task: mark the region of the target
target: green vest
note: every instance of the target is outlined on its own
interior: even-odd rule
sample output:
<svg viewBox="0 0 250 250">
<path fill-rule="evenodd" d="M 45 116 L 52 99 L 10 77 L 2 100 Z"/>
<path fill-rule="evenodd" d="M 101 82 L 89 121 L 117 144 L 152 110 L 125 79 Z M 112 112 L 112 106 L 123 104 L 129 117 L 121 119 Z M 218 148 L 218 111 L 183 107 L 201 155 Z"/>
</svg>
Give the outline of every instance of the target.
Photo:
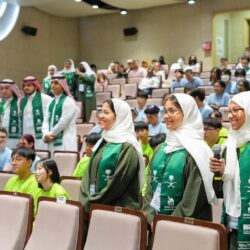
<svg viewBox="0 0 250 250">
<path fill-rule="evenodd" d="M 151 184 L 154 193 L 156 190 L 158 185 L 161 185 L 160 202 L 160 209 L 159 213 L 162 214 L 168 214 L 168 215 L 172 214 L 178 204 L 182 199 L 183 194 L 184 190 L 184 181 L 183 174 L 187 152 L 185 149 L 183 149 L 167 154 L 164 152 L 164 148 L 168 145 L 164 142 L 160 147 L 158 151 L 154 156 L 152 161 L 151 170 Z"/>
<path fill-rule="evenodd" d="M 75 72 L 65 73 L 64 71 L 62 74 L 65 78 L 66 80 L 70 91 L 72 91 L 73 84 L 73 80 L 75 75 Z"/>
<path fill-rule="evenodd" d="M 8 131 L 8 137 L 12 139 L 17 139 L 19 136 L 19 126 L 18 109 L 18 101 L 16 97 L 14 95 L 12 99 L 10 102 L 9 126 Z M 0 115 L 3 115 L 4 113 L 4 106 L 5 100 L 2 100 L 0 104 Z"/>
<path fill-rule="evenodd" d="M 36 139 L 42 139 L 42 125 L 44 117 L 43 114 L 43 110 L 41 94 L 39 91 L 37 91 L 32 101 L 33 119 L 35 134 Z M 26 95 L 21 101 L 20 119 L 21 123 L 20 129 L 21 129 L 20 133 L 22 136 L 23 132 L 23 113 L 28 101 L 28 97 Z"/>
<path fill-rule="evenodd" d="M 244 146 L 243 150 L 240 150 L 239 160 L 240 172 L 240 183 L 241 203 L 241 215 L 238 220 L 238 250 L 249 249 L 250 249 L 250 142 L 249 142 Z"/>
<path fill-rule="evenodd" d="M 57 104 L 55 104 L 56 99 L 54 98 L 52 102 L 50 103 L 48 112 L 49 122 L 49 131 L 53 130 L 52 129 L 51 123 L 52 119 L 52 114 L 53 116 L 53 127 L 58 123 L 61 117 L 62 113 L 62 107 L 65 100 L 67 96 L 68 95 L 62 94 Z M 56 146 L 60 146 L 62 145 L 63 137 L 63 131 L 62 131 L 55 137 L 53 145 Z"/>
<path fill-rule="evenodd" d="M 103 148 L 101 160 L 99 162 L 96 166 L 93 163 L 93 159 L 98 149 L 95 152 L 91 157 L 89 166 L 90 180 L 90 194 L 95 194 L 93 193 L 99 192 L 106 187 L 109 181 L 109 180 L 114 174 L 118 159 L 120 153 L 122 148 L 122 144 L 109 143 Z M 104 145 L 102 143 L 100 146 Z"/>
</svg>

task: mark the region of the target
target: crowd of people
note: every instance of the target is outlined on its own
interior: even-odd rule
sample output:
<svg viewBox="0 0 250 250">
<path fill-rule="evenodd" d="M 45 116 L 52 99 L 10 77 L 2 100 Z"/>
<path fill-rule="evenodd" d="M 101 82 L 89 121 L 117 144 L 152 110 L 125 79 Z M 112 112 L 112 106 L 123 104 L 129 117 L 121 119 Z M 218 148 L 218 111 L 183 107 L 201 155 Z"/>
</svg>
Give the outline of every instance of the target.
<svg viewBox="0 0 250 250">
<path fill-rule="evenodd" d="M 250 244 L 249 232 L 244 226 L 249 221 L 249 186 L 250 174 L 248 170 L 250 154 L 250 95 L 248 77 L 250 72 L 244 56 L 235 68 L 235 82 L 232 78 L 232 71 L 226 63 L 227 59 L 222 58 L 220 67 L 212 69 L 209 83 L 215 90 L 206 100 L 205 91 L 198 87 L 204 83 L 199 76 L 202 66 L 195 56 L 190 56 L 187 66 L 182 56 L 169 68 L 175 72 L 176 79 L 171 82 L 172 93 L 163 95 L 161 106 L 146 104 L 153 87 L 159 87 L 161 82 L 166 80 L 167 75 L 163 65 L 166 65 L 163 57 L 149 65 L 146 61 L 142 64 L 137 60 L 128 60 L 127 71 L 119 62 L 110 63 L 107 74 L 117 74 L 117 77 L 134 78 L 138 77 L 143 79 L 138 85 L 137 108 L 130 107 L 126 101 L 116 98 L 105 100 L 97 112 L 98 123 L 86 137 L 86 151 L 77 165 L 73 175 L 81 178 L 80 200 L 84 206 L 85 211 L 89 212 L 91 205 L 95 203 L 119 206 L 142 210 L 146 213 L 149 224 L 157 213 L 212 221 L 212 205 L 216 204 L 217 199 L 213 184 L 214 173 L 222 175 L 223 187 L 224 211 L 222 215 L 222 222 L 228 229 L 230 249 L 235 249 L 242 244 Z M 34 217 L 37 212 L 37 201 L 40 196 L 70 198 L 69 194 L 60 184 L 60 174 L 54 159 L 41 159 L 35 154 L 35 149 L 48 150 L 52 153 L 56 150 L 77 151 L 77 142 L 76 121 L 80 111 L 76 104 L 76 100 L 82 102 L 84 121 L 88 121 L 92 110 L 96 110 L 95 93 L 95 84 L 103 84 L 104 89 L 109 83 L 106 73 L 96 71 L 95 65 L 90 66 L 85 62 L 81 62 L 78 68 L 74 68 L 74 61 L 67 59 L 63 70 L 58 73 L 56 65 L 48 66 L 48 75 L 41 84 L 34 76 L 28 76 L 23 79 L 21 89 L 10 79 L 3 79 L 0 84 L 0 126 L 0 170 L 13 171 L 15 175 L 6 183 L 4 190 L 31 194 L 34 199 Z M 223 127 L 222 115 L 219 111 L 220 106 L 228 106 L 228 118 L 230 122 L 230 130 Z M 222 146 L 220 159 L 214 157 L 212 148 L 216 143 Z M 174 93 L 175 89 L 183 86 L 185 93 Z"/>
</svg>

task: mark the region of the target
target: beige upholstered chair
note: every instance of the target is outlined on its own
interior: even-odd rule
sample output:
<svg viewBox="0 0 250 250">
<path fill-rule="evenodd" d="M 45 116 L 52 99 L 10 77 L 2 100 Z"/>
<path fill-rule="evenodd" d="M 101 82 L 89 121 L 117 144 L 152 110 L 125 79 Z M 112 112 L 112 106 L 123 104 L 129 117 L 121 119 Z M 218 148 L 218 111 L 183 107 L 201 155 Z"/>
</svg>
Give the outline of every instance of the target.
<svg viewBox="0 0 250 250">
<path fill-rule="evenodd" d="M 73 173 L 76 166 L 79 161 L 79 153 L 74 151 L 54 151 L 53 159 L 56 161 L 60 175 L 61 176 L 71 176 Z"/>
<path fill-rule="evenodd" d="M 35 220 L 33 230 L 29 240 L 24 250 L 82 250 L 83 236 L 83 208 L 80 202 L 74 201 L 67 201 L 66 205 L 55 202 L 57 200 L 53 198 L 44 197 L 40 197 L 39 199 L 37 216 Z"/>
<path fill-rule="evenodd" d="M 152 90 L 152 93 L 151 97 L 154 98 L 161 98 L 166 94 L 170 94 L 170 88 L 157 88 Z"/>
<path fill-rule="evenodd" d="M 113 85 L 108 85 L 107 87 L 107 91 L 111 91 L 112 93 L 112 98 L 119 98 L 121 93 L 121 85 L 117 84 L 115 86 L 115 84 Z"/>
<path fill-rule="evenodd" d="M 172 216 L 162 215 L 156 215 L 154 218 L 154 230 L 153 250 L 191 250 L 227 250 L 227 240 L 226 229 L 223 225 L 194 219 L 190 218 L 184 218 Z"/>
<path fill-rule="evenodd" d="M 61 179 L 61 183 L 60 183 L 66 191 L 67 191 L 71 198 L 71 200 L 79 201 L 80 189 L 81 182 L 81 178 L 80 177 L 66 176 L 62 176 Z"/>
<path fill-rule="evenodd" d="M 85 122 L 83 123 L 76 124 L 77 128 L 77 135 L 81 136 L 80 137 L 81 142 L 82 142 L 82 138 L 89 133 L 91 129 L 95 126 L 95 123 Z"/>
<path fill-rule="evenodd" d="M 133 107 L 137 108 L 138 106 L 137 99 L 127 99 L 125 101 L 130 105 L 128 106 Z"/>
<path fill-rule="evenodd" d="M 148 98 L 147 101 L 147 105 L 152 105 L 161 106 L 162 104 L 162 98 Z"/>
<path fill-rule="evenodd" d="M 48 150 L 35 150 L 37 156 L 39 156 L 41 158 L 50 158 L 51 156 L 51 152 Z"/>
<path fill-rule="evenodd" d="M 10 171 L 8 172 L 4 171 L 0 171 L 0 190 L 2 190 L 7 182 L 11 177 L 15 176 L 15 175 L 14 173 Z"/>
<path fill-rule="evenodd" d="M 116 207 L 101 205 L 93 205 L 91 211 L 90 224 L 86 242 L 84 250 L 138 250 L 146 250 L 147 225 L 147 221 L 145 216 L 143 212 L 120 207 Z"/>
<path fill-rule="evenodd" d="M 0 249 L 7 250 L 23 250 L 25 245 L 28 240 L 31 233 L 33 220 L 33 199 L 30 195 L 13 192 L 0 191 Z"/>
<path fill-rule="evenodd" d="M 107 92 L 97 92 L 96 95 L 96 104 L 97 106 L 101 106 L 105 100 L 110 99 L 111 97 L 111 92 L 109 91 L 105 91 Z"/>
<path fill-rule="evenodd" d="M 124 89 L 123 93 L 122 98 L 125 99 L 129 97 L 130 98 L 136 98 L 137 96 L 138 89 L 138 85 L 136 83 L 132 83 L 130 84 L 126 84 L 124 85 Z"/>
</svg>

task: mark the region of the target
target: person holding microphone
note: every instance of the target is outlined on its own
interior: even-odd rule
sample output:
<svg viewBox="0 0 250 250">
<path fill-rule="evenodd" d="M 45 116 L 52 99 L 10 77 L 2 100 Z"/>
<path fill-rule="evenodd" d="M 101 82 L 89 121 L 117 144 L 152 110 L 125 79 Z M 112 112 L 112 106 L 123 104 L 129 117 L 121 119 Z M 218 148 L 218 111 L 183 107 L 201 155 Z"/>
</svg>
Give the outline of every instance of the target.
<svg viewBox="0 0 250 250">
<path fill-rule="evenodd" d="M 229 103 L 229 111 L 228 116 L 231 124 L 231 128 L 228 137 L 226 148 L 223 153 L 223 158 L 217 159 L 213 157 L 210 160 L 210 170 L 215 173 L 219 172 L 222 174 L 223 188 L 224 208 L 225 212 L 222 217 L 222 223 L 226 225 L 228 229 L 230 250 L 237 249 L 250 249 L 250 173 L 249 169 L 250 165 L 250 91 L 247 92 L 239 93 L 232 98 Z"/>
</svg>

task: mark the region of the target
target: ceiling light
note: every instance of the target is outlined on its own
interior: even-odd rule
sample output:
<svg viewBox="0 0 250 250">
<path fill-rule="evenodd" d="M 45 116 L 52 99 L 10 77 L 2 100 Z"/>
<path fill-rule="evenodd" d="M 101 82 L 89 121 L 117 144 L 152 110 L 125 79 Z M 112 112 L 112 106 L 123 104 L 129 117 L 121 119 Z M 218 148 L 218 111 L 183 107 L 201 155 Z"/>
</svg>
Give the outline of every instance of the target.
<svg viewBox="0 0 250 250">
<path fill-rule="evenodd" d="M 188 0 L 188 4 L 192 5 L 196 3 L 196 0 Z"/>
<path fill-rule="evenodd" d="M 81 2 L 83 0 L 75 0 L 75 2 Z"/>
<path fill-rule="evenodd" d="M 95 4 L 91 6 L 93 7 L 91 8 L 97 9 L 100 7 L 96 4 Z"/>
<path fill-rule="evenodd" d="M 127 10 L 123 9 L 121 9 L 120 14 L 122 15 L 126 15 L 127 14 Z"/>
</svg>

